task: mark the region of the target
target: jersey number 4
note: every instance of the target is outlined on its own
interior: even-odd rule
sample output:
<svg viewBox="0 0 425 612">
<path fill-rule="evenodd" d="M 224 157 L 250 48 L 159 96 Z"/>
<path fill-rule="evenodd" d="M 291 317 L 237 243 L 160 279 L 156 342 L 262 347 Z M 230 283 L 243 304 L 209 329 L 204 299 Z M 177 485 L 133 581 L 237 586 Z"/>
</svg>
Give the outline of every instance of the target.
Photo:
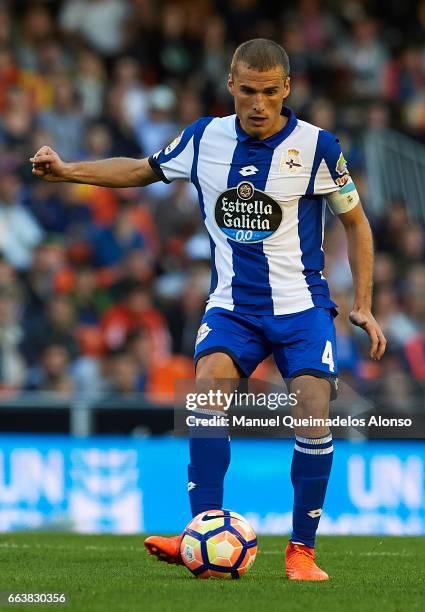
<svg viewBox="0 0 425 612">
<path fill-rule="evenodd" d="M 335 365 L 334 362 L 331 341 L 327 340 L 325 346 L 324 351 L 322 357 L 322 363 L 323 363 L 329 366 L 329 368 L 330 372 L 334 372 Z"/>
</svg>

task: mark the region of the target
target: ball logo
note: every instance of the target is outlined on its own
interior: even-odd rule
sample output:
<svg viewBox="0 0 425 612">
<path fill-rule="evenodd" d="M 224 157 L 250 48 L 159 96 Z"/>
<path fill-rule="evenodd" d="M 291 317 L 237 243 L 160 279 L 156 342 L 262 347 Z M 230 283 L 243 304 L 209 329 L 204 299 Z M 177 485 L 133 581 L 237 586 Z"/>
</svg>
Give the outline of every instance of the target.
<svg viewBox="0 0 425 612">
<path fill-rule="evenodd" d="M 194 551 L 192 546 L 186 545 L 184 548 L 184 557 L 187 562 L 192 562 L 195 558 L 195 556 Z"/>
<path fill-rule="evenodd" d="M 225 191 L 218 197 L 215 208 L 215 219 L 218 226 L 228 238 L 243 243 L 251 243 L 260 242 L 274 234 L 281 224 L 283 215 L 281 206 L 272 198 L 261 190 L 255 188 L 252 183 L 245 181 Z"/>
</svg>

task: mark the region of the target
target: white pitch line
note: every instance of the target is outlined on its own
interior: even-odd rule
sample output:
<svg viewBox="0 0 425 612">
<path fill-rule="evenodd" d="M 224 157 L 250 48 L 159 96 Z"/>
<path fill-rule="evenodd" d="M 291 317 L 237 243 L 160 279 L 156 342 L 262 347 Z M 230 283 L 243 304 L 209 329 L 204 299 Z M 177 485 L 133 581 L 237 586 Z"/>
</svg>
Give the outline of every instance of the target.
<svg viewBox="0 0 425 612">
<path fill-rule="evenodd" d="M 0 548 L 9 549 L 39 549 L 62 550 L 68 550 L 72 549 L 100 551 L 106 551 L 111 552 L 115 551 L 136 552 L 144 551 L 143 545 L 139 547 L 131 546 L 99 546 L 95 545 L 73 546 L 57 546 L 45 544 L 20 544 L 12 542 L 0 542 Z M 352 550 L 343 552 L 329 551 L 324 554 L 328 555 L 338 555 L 367 556 L 395 556 L 399 557 L 403 556 L 413 556 L 413 553 L 405 551 L 396 552 L 388 551 L 373 551 L 354 553 Z M 284 555 L 284 549 L 280 550 L 267 550 L 265 551 L 259 550 L 257 554 L 266 555 Z"/>
</svg>

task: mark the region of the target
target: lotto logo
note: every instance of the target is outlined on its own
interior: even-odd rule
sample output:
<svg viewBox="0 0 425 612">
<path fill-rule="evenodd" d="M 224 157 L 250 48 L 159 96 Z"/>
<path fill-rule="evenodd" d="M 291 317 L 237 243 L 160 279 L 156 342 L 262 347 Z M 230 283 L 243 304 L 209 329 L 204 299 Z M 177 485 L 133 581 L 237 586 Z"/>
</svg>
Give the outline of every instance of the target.
<svg viewBox="0 0 425 612">
<path fill-rule="evenodd" d="M 245 177 L 247 176 L 250 176 L 255 174 L 260 170 L 253 165 L 249 165 L 251 166 L 246 166 L 242 168 L 238 173 Z"/>
<path fill-rule="evenodd" d="M 307 513 L 311 518 L 316 518 L 320 517 L 322 513 L 322 509 L 320 507 L 319 509 L 313 510 Z"/>
</svg>

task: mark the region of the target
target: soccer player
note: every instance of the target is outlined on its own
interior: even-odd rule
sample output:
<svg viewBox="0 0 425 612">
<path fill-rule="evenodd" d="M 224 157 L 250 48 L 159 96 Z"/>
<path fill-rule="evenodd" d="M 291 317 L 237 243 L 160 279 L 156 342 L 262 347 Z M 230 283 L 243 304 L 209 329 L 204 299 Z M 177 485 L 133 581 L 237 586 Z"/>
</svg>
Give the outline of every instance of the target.
<svg viewBox="0 0 425 612">
<path fill-rule="evenodd" d="M 200 208 L 211 242 L 211 290 L 195 347 L 196 377 L 200 380 L 238 380 L 241 376 L 248 377 L 271 352 L 281 373 L 299 393 L 295 417 L 327 418 L 337 375 L 334 317 L 337 313 L 322 271 L 324 267 L 323 239 L 325 202 L 340 219 L 346 231 L 355 295 L 350 321 L 366 331 L 371 341 L 370 357 L 380 360 L 387 342 L 371 311 L 373 252 L 371 231 L 336 136 L 297 118 L 283 103 L 290 91 L 289 62 L 285 49 L 270 40 L 256 39 L 241 44 L 234 53 L 227 86 L 234 99 L 236 114 L 225 117 L 203 117 L 191 124 L 170 145 L 146 159 L 113 158 L 99 161 L 64 163 L 50 147 L 42 147 L 32 159 L 34 174 L 48 181 L 66 181 L 112 187 L 141 186 L 160 180 L 168 183 L 179 178 L 193 183 L 198 191 Z M 286 549 L 286 575 L 293 580 L 328 580 L 328 575 L 315 564 L 315 537 L 323 505 L 333 457 L 332 435 L 327 427 L 297 427 L 290 477 L 294 488 L 293 531 Z M 230 459 L 230 443 L 227 435 L 211 437 L 191 436 L 188 486 L 192 514 L 223 507 L 223 483 Z M 179 548 L 181 537 L 150 536 L 145 543 L 149 552 L 170 563 L 181 563 Z"/>
</svg>

